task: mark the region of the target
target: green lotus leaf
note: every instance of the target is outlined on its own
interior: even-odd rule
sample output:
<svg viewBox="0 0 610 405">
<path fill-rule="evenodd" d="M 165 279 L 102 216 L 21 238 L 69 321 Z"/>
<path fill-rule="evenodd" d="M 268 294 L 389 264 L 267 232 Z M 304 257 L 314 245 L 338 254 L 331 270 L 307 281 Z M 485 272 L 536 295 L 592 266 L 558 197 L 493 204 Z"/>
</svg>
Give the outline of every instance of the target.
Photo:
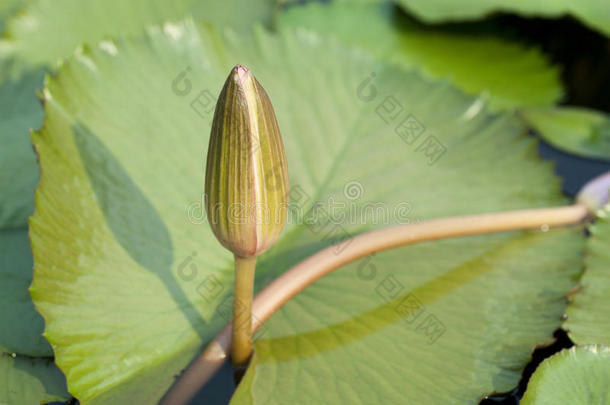
<svg viewBox="0 0 610 405">
<path fill-rule="evenodd" d="M 466 96 L 445 82 L 430 82 L 417 73 L 375 61 L 336 42 L 304 31 L 283 31 L 276 36 L 259 30 L 246 37 L 187 22 L 152 30 L 141 40 L 105 41 L 94 47 L 83 47 L 46 81 L 44 128 L 33 136 L 43 172 L 36 196 L 36 212 L 30 221 L 35 273 L 31 294 L 47 322 L 45 334 L 55 349 L 57 365 L 66 373 L 70 392 L 84 404 L 154 403 L 178 374 L 231 316 L 232 257 L 215 239 L 201 211 L 206 151 L 215 99 L 231 67 L 244 63 L 256 76 L 272 100 L 285 143 L 291 183 L 291 208 L 286 228 L 275 246 L 261 257 L 257 270 L 257 289 L 300 260 L 341 238 L 369 229 L 434 217 L 565 204 L 549 166 L 537 158 L 535 142 L 511 115 L 489 115 L 479 100 Z M 356 394 L 374 404 L 382 398 L 415 398 L 418 403 L 447 403 L 447 397 L 467 404 L 493 390 L 504 391 L 515 385 L 534 345 L 550 340 L 565 308 L 565 296 L 579 273 L 579 253 L 583 239 L 579 228 L 550 231 L 517 232 L 423 244 L 376 255 L 371 262 L 351 265 L 308 288 L 274 316 L 258 337 L 256 358 L 234 401 L 311 403 L 313 397 L 324 403 L 351 403 Z M 341 376 L 339 384 L 329 384 L 329 376 Z"/>
<path fill-rule="evenodd" d="M 529 109 L 522 111 L 521 114 L 525 121 L 537 131 L 547 142 L 560 149 L 583 157 L 610 160 L 610 116 L 601 112 L 589 109 L 576 107 L 555 107 L 551 108 Z"/>
<path fill-rule="evenodd" d="M 538 50 L 510 41 L 487 35 L 482 36 L 445 29 L 425 26 L 405 16 L 391 4 L 384 2 L 380 4 L 350 4 L 333 2 L 329 4 L 311 3 L 300 7 L 292 6 L 280 15 L 279 26 L 303 27 L 325 35 L 334 35 L 344 43 L 358 47 L 378 57 L 405 67 L 416 67 L 429 77 L 449 79 L 459 88 L 470 94 L 481 94 L 494 109 L 508 109 L 517 107 L 549 105 L 557 101 L 562 93 L 557 69 L 551 65 Z M 517 76 L 520 80 L 508 80 Z"/>
<path fill-rule="evenodd" d="M 515 13 L 527 17 L 558 18 L 568 14 L 575 17 L 588 26 L 606 35 L 610 35 L 610 13 L 608 13 L 608 3 L 604 0 L 519 0 L 510 2 L 499 0 L 474 0 L 463 2 L 456 2 L 449 0 L 397 0 L 407 10 L 427 22 L 434 23 L 446 21 L 470 20 L 482 18 L 495 12 L 504 12 Z"/>
<path fill-rule="evenodd" d="M 528 382 L 528 386 L 521 402 L 524 405 L 549 405 L 562 404 L 585 405 L 602 405 L 610 403 L 610 391 L 608 384 L 610 377 L 610 349 L 606 346 L 592 346 L 568 348 L 545 360 L 536 370 Z"/>
<path fill-rule="evenodd" d="M 610 292 L 610 205 L 603 209 L 598 213 L 597 222 L 589 228 L 591 235 L 587 242 L 587 255 L 585 261 L 585 272 L 581 280 L 580 290 L 573 297 L 567 311 L 567 319 L 564 326 L 569 332 L 571 339 L 578 344 L 599 344 L 610 345 L 610 304 L 607 299 Z"/>
<path fill-rule="evenodd" d="M 16 357 L 0 353 L 0 380 L 2 384 L 0 388 L 0 404 L 6 405 L 37 404 L 45 404 L 49 402 L 69 400 L 70 396 L 67 392 L 65 380 L 62 374 L 56 367 L 51 359 L 16 356 Z"/>
</svg>

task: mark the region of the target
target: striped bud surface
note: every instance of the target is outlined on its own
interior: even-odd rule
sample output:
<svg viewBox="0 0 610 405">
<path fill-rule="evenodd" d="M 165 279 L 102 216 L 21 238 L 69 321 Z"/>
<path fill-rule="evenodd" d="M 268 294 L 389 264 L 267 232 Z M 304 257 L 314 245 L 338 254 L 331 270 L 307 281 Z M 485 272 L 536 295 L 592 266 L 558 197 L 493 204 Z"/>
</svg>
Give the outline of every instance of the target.
<svg viewBox="0 0 610 405">
<path fill-rule="evenodd" d="M 238 64 L 230 73 L 219 96 L 214 115 L 207 158 L 205 189 L 205 201 L 207 217 L 214 233 L 222 245 L 238 256 L 245 257 L 255 256 L 267 250 L 276 240 L 284 227 L 288 205 L 288 172 L 283 143 L 273 108 L 266 92 L 250 71 Z"/>
</svg>

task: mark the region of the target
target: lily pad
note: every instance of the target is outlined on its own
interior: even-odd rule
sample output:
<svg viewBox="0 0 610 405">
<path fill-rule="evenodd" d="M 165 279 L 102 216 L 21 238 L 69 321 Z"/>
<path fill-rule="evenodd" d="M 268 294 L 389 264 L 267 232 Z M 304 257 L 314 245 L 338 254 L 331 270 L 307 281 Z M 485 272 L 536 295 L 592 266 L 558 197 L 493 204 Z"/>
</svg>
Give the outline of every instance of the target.
<svg viewBox="0 0 610 405">
<path fill-rule="evenodd" d="M 590 27 L 606 35 L 610 35 L 610 14 L 605 0 L 556 0 L 552 1 L 542 0 L 521 0 L 509 2 L 498 0 L 474 0 L 463 2 L 456 2 L 449 0 L 397 0 L 407 10 L 425 21 L 433 23 L 441 22 L 479 19 L 495 12 L 504 12 L 515 13 L 527 17 L 536 17 L 557 18 L 568 14 L 574 16 Z"/>
<path fill-rule="evenodd" d="M 20 356 L 14 357 L 0 353 L 0 379 L 3 383 L 0 387 L 0 403 L 8 405 L 27 404 L 45 404 L 49 402 L 69 400 L 70 396 L 67 392 L 64 378 L 51 359 L 32 358 Z"/>
<path fill-rule="evenodd" d="M 549 405 L 562 404 L 585 405 L 604 405 L 610 403 L 610 390 L 608 384 L 610 380 L 610 349 L 606 346 L 582 346 L 565 350 L 547 359 L 540 365 L 531 378 L 521 403 L 523 405 Z"/>
<path fill-rule="evenodd" d="M 36 196 L 36 211 L 30 222 L 36 272 L 31 292 L 46 321 L 46 336 L 55 348 L 57 365 L 66 373 L 70 392 L 85 404 L 155 403 L 178 374 L 229 318 L 233 258 L 214 238 L 201 210 L 206 150 L 215 98 L 232 66 L 246 64 L 266 89 L 274 105 L 285 144 L 291 180 L 291 210 L 286 229 L 274 247 L 261 258 L 257 271 L 257 289 L 301 259 L 345 236 L 378 227 L 441 216 L 565 204 L 550 166 L 537 158 L 535 141 L 511 115 L 489 115 L 480 100 L 466 96 L 445 82 L 432 83 L 415 72 L 377 62 L 334 41 L 304 31 L 269 34 L 259 29 L 247 37 L 187 22 L 152 30 L 142 39 L 110 41 L 82 49 L 61 66 L 57 75 L 46 80 L 44 127 L 33 138 L 41 159 L 42 177 Z M 313 285 L 277 313 L 259 337 L 255 360 L 234 401 L 250 399 L 257 403 L 311 403 L 313 397 L 325 403 L 353 403 L 356 393 L 376 404 L 382 398 L 414 398 L 421 403 L 471 402 L 493 390 L 503 391 L 515 385 L 534 345 L 550 340 L 565 308 L 565 296 L 579 271 L 579 253 L 583 239 L 580 228 L 551 231 L 518 232 L 429 243 L 379 254 L 369 263 L 354 264 Z M 419 304 L 420 314 L 394 308 L 406 298 Z M 344 208 L 330 210 L 331 202 Z"/>
<path fill-rule="evenodd" d="M 591 235 L 587 242 L 587 256 L 585 262 L 585 272 L 581 280 L 581 290 L 574 295 L 567 311 L 567 319 L 564 326 L 569 332 L 571 339 L 578 344 L 599 344 L 610 345 L 610 303 L 608 298 L 610 291 L 610 205 L 598 213 L 597 222 L 589 228 Z"/>
<path fill-rule="evenodd" d="M 610 160 L 610 116 L 601 112 L 589 109 L 576 107 L 553 107 L 555 108 L 528 109 L 521 112 L 522 116 L 528 124 L 532 126 L 547 142 L 560 149 L 583 157 Z"/>
<path fill-rule="evenodd" d="M 431 78 L 448 78 L 454 85 L 468 93 L 482 96 L 495 109 L 509 109 L 519 107 L 549 105 L 557 101 L 563 95 L 557 68 L 552 66 L 538 50 L 515 42 L 487 35 L 480 36 L 442 28 L 425 26 L 402 14 L 393 4 L 386 2 L 379 4 L 355 4 L 335 2 L 326 5 L 315 2 L 300 6 L 292 6 L 279 15 L 279 25 L 287 27 L 303 27 L 325 35 L 333 35 L 348 45 L 356 46 L 380 58 L 405 67 L 415 67 Z"/>
</svg>

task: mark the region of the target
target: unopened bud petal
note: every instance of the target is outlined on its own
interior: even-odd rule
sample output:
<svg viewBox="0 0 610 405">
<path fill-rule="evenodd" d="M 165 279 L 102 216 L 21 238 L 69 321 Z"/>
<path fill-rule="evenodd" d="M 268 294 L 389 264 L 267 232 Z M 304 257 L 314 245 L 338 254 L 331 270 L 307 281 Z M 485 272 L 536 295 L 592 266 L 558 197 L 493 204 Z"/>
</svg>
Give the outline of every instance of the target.
<svg viewBox="0 0 610 405">
<path fill-rule="evenodd" d="M 232 69 L 219 96 L 213 120 L 207 159 L 205 190 L 206 212 L 214 234 L 225 247 L 238 256 L 246 257 L 255 256 L 265 251 L 274 243 L 281 232 L 285 223 L 288 200 L 288 173 L 283 143 L 273 108 L 266 92 L 249 70 L 239 65 Z"/>
</svg>

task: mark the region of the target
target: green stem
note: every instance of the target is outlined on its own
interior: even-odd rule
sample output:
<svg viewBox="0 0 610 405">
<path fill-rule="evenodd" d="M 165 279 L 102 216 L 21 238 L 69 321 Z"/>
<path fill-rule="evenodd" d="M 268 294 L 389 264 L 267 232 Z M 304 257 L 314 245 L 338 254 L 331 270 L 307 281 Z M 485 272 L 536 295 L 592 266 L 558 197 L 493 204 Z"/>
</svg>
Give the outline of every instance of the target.
<svg viewBox="0 0 610 405">
<path fill-rule="evenodd" d="M 235 255 L 235 281 L 233 311 L 232 348 L 232 361 L 234 365 L 245 365 L 249 361 L 252 351 L 252 306 L 255 268 L 256 264 L 256 256 L 250 257 L 242 257 Z"/>
</svg>

